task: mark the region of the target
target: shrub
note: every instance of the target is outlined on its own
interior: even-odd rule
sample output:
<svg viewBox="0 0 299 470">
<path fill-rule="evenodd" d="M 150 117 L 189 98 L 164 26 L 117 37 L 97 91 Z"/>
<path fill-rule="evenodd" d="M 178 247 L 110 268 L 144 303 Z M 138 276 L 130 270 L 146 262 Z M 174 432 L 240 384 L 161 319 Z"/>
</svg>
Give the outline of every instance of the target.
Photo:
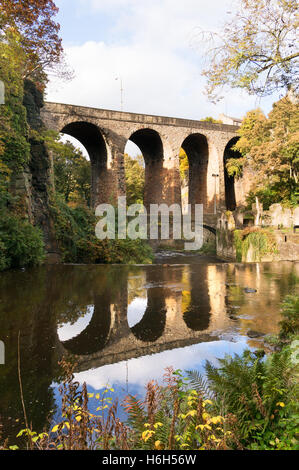
<svg viewBox="0 0 299 470">
<path fill-rule="evenodd" d="M 96 218 L 92 211 L 86 207 L 81 207 L 71 208 L 57 195 L 51 205 L 51 209 L 54 221 L 56 236 L 62 256 L 63 262 L 82 263 L 88 264 L 91 263 L 113 263 L 117 264 L 121 263 L 126 264 L 134 263 L 147 264 L 152 262 L 153 258 L 153 253 L 149 245 L 144 240 L 100 240 L 95 237 Z"/>
<path fill-rule="evenodd" d="M 280 324 L 280 333 L 279 335 L 281 339 L 286 339 L 291 337 L 299 334 L 299 296 L 295 295 L 287 295 L 282 304 L 281 314 L 283 318 Z"/>
<path fill-rule="evenodd" d="M 44 260 L 44 246 L 42 234 L 40 230 L 18 216 L 7 211 L 1 211 L 0 216 L 0 269 L 21 267 L 38 265 Z"/>
<path fill-rule="evenodd" d="M 254 227 L 252 228 L 247 228 L 243 230 L 236 230 L 234 233 L 234 245 L 235 243 L 237 261 L 241 262 L 246 258 L 251 245 L 254 249 L 254 261 L 260 261 L 262 257 L 268 254 L 273 254 L 277 253 L 277 247 L 274 239 L 271 233 L 265 229 L 261 229 Z"/>
</svg>

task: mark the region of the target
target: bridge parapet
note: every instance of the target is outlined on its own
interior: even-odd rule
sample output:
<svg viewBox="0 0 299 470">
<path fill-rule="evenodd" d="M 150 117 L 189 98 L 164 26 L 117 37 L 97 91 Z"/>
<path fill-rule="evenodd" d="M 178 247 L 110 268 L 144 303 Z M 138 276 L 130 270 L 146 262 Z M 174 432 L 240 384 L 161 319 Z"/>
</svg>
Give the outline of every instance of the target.
<svg viewBox="0 0 299 470">
<path fill-rule="evenodd" d="M 80 106 L 56 103 L 52 102 L 46 102 L 42 111 L 43 116 L 47 121 L 47 115 L 62 114 L 90 118 L 114 121 L 120 121 L 128 123 L 139 123 L 144 124 L 191 128 L 206 130 L 217 130 L 232 133 L 235 135 L 238 130 L 239 126 L 227 124 L 215 123 L 204 121 L 172 117 L 126 112 Z"/>
</svg>

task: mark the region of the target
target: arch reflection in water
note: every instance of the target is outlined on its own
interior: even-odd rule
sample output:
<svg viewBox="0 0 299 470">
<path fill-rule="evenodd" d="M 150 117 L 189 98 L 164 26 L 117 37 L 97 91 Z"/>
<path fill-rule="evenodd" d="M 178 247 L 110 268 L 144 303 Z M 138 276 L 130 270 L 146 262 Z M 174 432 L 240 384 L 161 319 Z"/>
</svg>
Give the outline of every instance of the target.
<svg viewBox="0 0 299 470">
<path fill-rule="evenodd" d="M 192 270 L 190 274 L 190 284 L 191 290 L 190 297 L 190 301 L 183 313 L 183 318 L 188 328 L 194 331 L 203 331 L 209 329 L 211 310 L 210 297 L 207 282 L 208 273 L 207 272 L 208 266 L 202 266 L 201 269 Z"/>
<path fill-rule="evenodd" d="M 128 306 L 127 314 L 128 324 L 130 328 L 132 328 L 139 323 L 142 319 L 146 311 L 148 301 L 147 300 L 147 296 L 146 298 L 136 297 Z"/>
<path fill-rule="evenodd" d="M 132 332 L 136 338 L 144 342 L 153 342 L 160 338 L 163 334 L 165 328 L 166 322 L 166 314 L 167 312 L 165 302 L 165 294 L 163 288 L 149 288 L 148 291 L 148 296 L 147 307 L 144 314 L 142 320 L 131 329 Z"/>
<path fill-rule="evenodd" d="M 111 306 L 110 296 L 106 294 L 96 296 L 95 301 L 94 313 L 87 327 L 78 335 L 66 341 L 62 342 L 64 348 L 73 354 L 78 355 L 87 355 L 99 352 L 104 348 L 108 341 L 110 335 L 112 319 L 111 318 L 111 311 L 110 304 Z"/>
<path fill-rule="evenodd" d="M 58 332 L 57 330 L 58 337 L 61 342 L 65 342 L 77 336 L 86 329 L 90 322 L 93 316 L 94 312 L 94 305 L 90 305 L 86 307 L 86 313 L 81 313 L 81 316 L 74 322 L 63 323 L 58 326 Z"/>
</svg>

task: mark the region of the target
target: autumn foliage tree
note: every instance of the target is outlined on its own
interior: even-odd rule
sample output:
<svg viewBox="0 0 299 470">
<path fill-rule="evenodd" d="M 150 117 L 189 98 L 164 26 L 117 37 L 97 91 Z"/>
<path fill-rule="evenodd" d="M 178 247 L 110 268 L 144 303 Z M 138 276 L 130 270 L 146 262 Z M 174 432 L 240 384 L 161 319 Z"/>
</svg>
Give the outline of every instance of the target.
<svg viewBox="0 0 299 470">
<path fill-rule="evenodd" d="M 298 89 L 298 61 L 299 57 L 298 42 L 298 0 L 239 0 L 236 14 L 226 21 L 219 32 L 200 30 L 196 38 L 200 43 L 201 49 L 206 48 L 204 56 L 209 60 L 207 66 L 202 73 L 207 79 L 207 92 L 211 99 L 219 99 L 219 91 L 226 85 L 233 88 L 242 88 L 255 95 L 264 96 L 282 89 L 286 90 L 290 88 Z"/>
<path fill-rule="evenodd" d="M 145 175 L 144 164 L 142 155 L 140 155 L 135 158 L 133 158 L 126 153 L 124 157 L 125 167 L 126 188 L 127 200 L 127 204 L 130 205 L 143 202 L 145 181 Z"/>
<path fill-rule="evenodd" d="M 55 20 L 58 9 L 52 0 L 0 0 L 0 38 L 1 42 L 12 43 L 16 43 L 22 50 L 24 54 L 24 60 L 22 73 L 23 79 L 28 78 L 32 79 L 36 82 L 43 83 L 46 81 L 46 70 L 59 64 L 62 58 L 63 51 L 61 39 L 59 35 L 60 26 Z"/>
<path fill-rule="evenodd" d="M 291 101 L 287 96 L 274 104 L 268 117 L 259 109 L 247 113 L 239 131 L 240 138 L 233 148 L 242 154 L 242 158 L 236 163 L 233 158 L 227 162 L 228 173 L 239 177 L 243 165 L 249 165 L 256 173 L 255 185 L 252 189 L 252 196 L 258 196 L 265 207 L 273 203 L 280 202 L 295 205 L 299 203 L 299 112 L 297 102 Z"/>
</svg>

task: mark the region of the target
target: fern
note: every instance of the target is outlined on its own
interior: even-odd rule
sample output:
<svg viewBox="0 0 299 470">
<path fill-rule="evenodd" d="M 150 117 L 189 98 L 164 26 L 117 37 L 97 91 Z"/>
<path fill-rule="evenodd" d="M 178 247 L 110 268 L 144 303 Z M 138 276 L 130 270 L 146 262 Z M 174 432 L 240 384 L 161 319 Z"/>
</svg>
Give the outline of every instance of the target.
<svg viewBox="0 0 299 470">
<path fill-rule="evenodd" d="M 285 349 L 281 352 L 272 354 L 265 361 L 258 352 L 254 353 L 246 351 L 241 355 L 228 356 L 218 360 L 220 366 L 216 367 L 207 360 L 205 367 L 206 378 L 196 371 L 188 371 L 187 375 L 191 387 L 197 390 L 202 396 L 214 398 L 214 406 L 224 415 L 233 415 L 237 418 L 239 434 L 242 440 L 257 434 L 262 434 L 273 425 L 273 421 L 277 414 L 277 403 L 289 401 L 296 396 L 298 391 L 293 379 L 292 371 L 290 365 L 290 352 Z"/>
<path fill-rule="evenodd" d="M 202 376 L 197 370 L 188 370 L 190 371 L 186 371 L 187 376 L 189 381 L 190 387 L 198 392 L 203 398 L 207 398 L 212 399 L 213 397 L 213 393 L 209 387 L 207 379 Z"/>
</svg>

